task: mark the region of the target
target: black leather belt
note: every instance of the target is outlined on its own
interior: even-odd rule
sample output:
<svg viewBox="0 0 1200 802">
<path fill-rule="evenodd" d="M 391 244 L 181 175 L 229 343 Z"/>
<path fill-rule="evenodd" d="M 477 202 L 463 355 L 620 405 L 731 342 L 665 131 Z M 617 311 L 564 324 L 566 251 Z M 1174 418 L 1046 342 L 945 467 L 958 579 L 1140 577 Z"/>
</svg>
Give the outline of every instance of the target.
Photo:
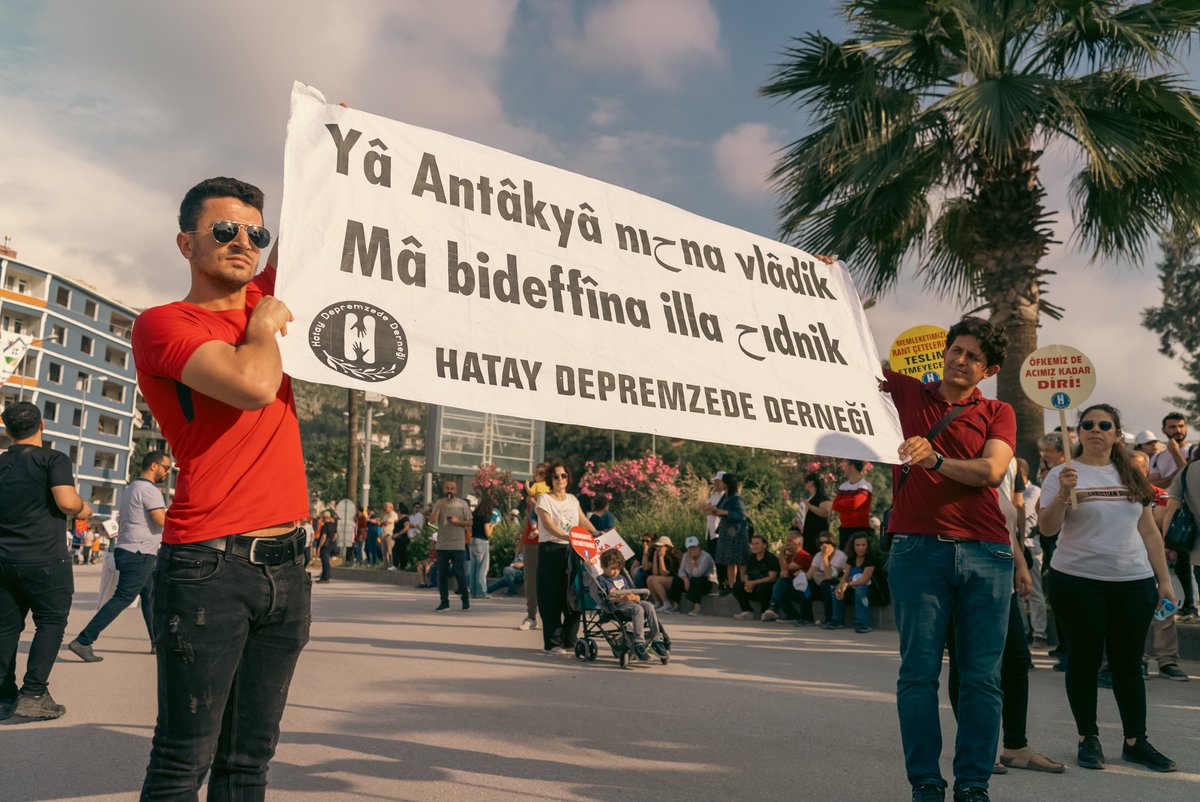
<svg viewBox="0 0 1200 802">
<path fill-rule="evenodd" d="M 273 537 L 248 537 L 235 535 L 194 542 L 185 545 L 208 548 L 245 561 L 255 565 L 273 566 L 295 561 L 303 555 L 306 535 L 303 529 L 297 529 L 292 532 Z"/>
</svg>

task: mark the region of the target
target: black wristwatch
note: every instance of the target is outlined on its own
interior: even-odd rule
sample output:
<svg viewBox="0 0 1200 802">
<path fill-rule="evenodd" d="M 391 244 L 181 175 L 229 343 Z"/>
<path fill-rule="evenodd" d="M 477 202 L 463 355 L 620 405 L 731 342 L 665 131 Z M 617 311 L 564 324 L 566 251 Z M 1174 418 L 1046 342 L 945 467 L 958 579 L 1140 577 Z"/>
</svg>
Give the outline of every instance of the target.
<svg viewBox="0 0 1200 802">
<path fill-rule="evenodd" d="M 934 451 L 934 455 L 936 459 L 935 463 L 929 470 L 933 472 L 937 472 L 943 464 L 944 460 L 943 456 Z"/>
</svg>

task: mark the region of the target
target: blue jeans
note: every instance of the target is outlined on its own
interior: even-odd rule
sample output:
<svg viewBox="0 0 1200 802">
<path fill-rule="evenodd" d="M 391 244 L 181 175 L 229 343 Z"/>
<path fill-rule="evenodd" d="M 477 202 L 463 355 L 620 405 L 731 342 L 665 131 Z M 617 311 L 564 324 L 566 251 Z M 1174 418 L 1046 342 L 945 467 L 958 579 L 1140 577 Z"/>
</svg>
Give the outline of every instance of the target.
<svg viewBox="0 0 1200 802">
<path fill-rule="evenodd" d="M 257 565 L 199 545 L 163 545 L 157 562 L 154 616 L 158 667 L 158 715 L 141 800 L 195 800 L 207 773 L 209 802 L 259 802 L 265 798 L 268 765 L 279 739 L 280 724 L 297 659 L 309 639 L 311 579 L 300 560 L 273 566 Z"/>
<path fill-rule="evenodd" d="M 958 728 L 954 761 L 955 791 L 988 786 L 996 754 L 1001 715 L 1000 667 L 1008 626 L 1010 598 L 1013 586 L 1013 556 L 1010 544 L 950 540 L 932 536 L 895 534 L 889 556 L 890 581 L 899 633 L 901 661 L 897 686 L 897 707 L 909 783 L 947 786 L 939 767 L 942 744 L 938 689 L 948 630 L 952 619 L 960 677 Z"/>
<path fill-rule="evenodd" d="M 770 608 L 785 618 L 798 619 L 808 621 L 812 620 L 811 605 L 811 588 L 804 593 L 795 589 L 793 577 L 780 577 L 774 584 L 770 604 Z"/>
<path fill-rule="evenodd" d="M 511 566 L 506 566 L 501 577 L 491 582 L 487 587 L 487 591 L 489 594 L 497 591 L 502 588 L 506 588 L 506 595 L 511 596 L 517 596 L 517 585 L 524 582 L 524 569 Z"/>
<path fill-rule="evenodd" d="M 154 575 L 157 557 L 153 554 L 142 553 L 116 547 L 113 554 L 118 576 L 116 589 L 113 595 L 97 612 L 76 638 L 81 644 L 91 645 L 98 639 L 101 632 L 140 595 L 142 613 L 150 640 L 155 642 L 153 612 Z"/>
<path fill-rule="evenodd" d="M 864 585 L 846 588 L 842 600 L 836 597 L 836 584 L 829 594 L 829 602 L 831 606 L 831 619 L 837 623 L 843 623 L 845 619 L 845 603 L 847 597 L 852 597 L 854 601 L 854 615 L 856 627 L 872 627 L 870 612 L 868 586 Z"/>
<path fill-rule="evenodd" d="M 479 538 L 473 538 L 468 545 L 470 560 L 470 587 L 472 596 L 481 597 L 487 594 L 487 576 L 490 566 L 490 546 L 489 541 Z"/>
<path fill-rule="evenodd" d="M 442 604 L 448 604 L 450 578 L 453 577 L 456 583 L 457 590 L 463 601 L 465 606 L 469 597 L 469 589 L 466 579 L 466 572 L 465 568 L 466 554 L 465 549 L 445 550 L 438 549 L 437 554 L 437 585 Z"/>
</svg>

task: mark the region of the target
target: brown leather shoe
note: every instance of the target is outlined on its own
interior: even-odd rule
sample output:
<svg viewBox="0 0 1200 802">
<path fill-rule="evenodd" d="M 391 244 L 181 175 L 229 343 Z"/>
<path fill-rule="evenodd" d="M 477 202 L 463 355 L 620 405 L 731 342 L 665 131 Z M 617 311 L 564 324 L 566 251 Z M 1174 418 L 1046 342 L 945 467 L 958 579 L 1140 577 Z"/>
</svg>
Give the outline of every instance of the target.
<svg viewBox="0 0 1200 802">
<path fill-rule="evenodd" d="M 1043 754 L 1033 751 L 1032 747 L 1028 746 L 1020 750 L 1016 750 L 1011 756 L 1001 755 L 1000 762 L 1004 767 L 1051 773 L 1062 773 L 1065 769 L 1064 765 L 1046 758 Z"/>
</svg>

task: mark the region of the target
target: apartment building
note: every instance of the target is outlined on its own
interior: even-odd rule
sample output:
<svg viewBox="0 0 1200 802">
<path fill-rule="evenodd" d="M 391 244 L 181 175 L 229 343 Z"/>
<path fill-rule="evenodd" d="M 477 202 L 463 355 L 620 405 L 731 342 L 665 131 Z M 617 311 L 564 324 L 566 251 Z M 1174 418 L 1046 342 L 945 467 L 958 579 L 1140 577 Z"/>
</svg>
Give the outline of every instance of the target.
<svg viewBox="0 0 1200 802">
<path fill-rule="evenodd" d="M 136 310 L 100 292 L 84 282 L 18 261 L 16 251 L 0 246 L 0 329 L 32 337 L 32 345 L 12 377 L 0 389 L 0 408 L 21 399 L 34 402 L 44 413 L 46 445 L 68 454 L 74 463 L 81 494 L 102 512 L 114 503 L 127 481 L 136 420 L 137 387 L 130 340 Z M 0 424 L 0 447 L 11 442 Z"/>
</svg>

